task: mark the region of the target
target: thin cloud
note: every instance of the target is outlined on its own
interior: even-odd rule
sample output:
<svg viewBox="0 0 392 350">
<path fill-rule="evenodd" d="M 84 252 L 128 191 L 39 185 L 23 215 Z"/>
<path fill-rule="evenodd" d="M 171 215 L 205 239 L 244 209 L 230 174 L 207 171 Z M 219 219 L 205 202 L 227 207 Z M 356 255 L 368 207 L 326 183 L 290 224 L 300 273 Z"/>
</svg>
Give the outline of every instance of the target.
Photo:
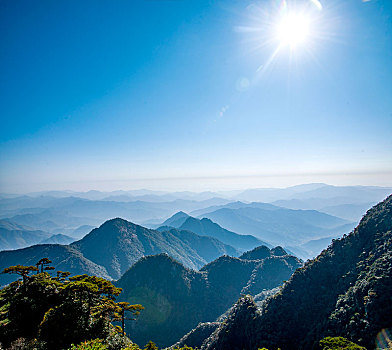
<svg viewBox="0 0 392 350">
<path fill-rule="evenodd" d="M 225 105 L 227 106 L 222 107 L 219 113 L 219 116 L 222 117 L 223 117 L 223 116 L 229 108 L 229 105 Z"/>
</svg>

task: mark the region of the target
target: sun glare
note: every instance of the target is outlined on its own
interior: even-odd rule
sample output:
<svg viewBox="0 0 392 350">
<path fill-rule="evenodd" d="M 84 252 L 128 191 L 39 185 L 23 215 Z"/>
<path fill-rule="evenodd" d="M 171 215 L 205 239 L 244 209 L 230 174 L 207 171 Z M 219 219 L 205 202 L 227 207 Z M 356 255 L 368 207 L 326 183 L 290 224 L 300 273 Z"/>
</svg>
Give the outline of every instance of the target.
<svg viewBox="0 0 392 350">
<path fill-rule="evenodd" d="M 303 14 L 294 13 L 290 13 L 282 17 L 277 26 L 277 38 L 282 45 L 288 45 L 292 47 L 305 43 L 309 35 L 310 30 L 310 26 L 309 19 Z"/>
</svg>

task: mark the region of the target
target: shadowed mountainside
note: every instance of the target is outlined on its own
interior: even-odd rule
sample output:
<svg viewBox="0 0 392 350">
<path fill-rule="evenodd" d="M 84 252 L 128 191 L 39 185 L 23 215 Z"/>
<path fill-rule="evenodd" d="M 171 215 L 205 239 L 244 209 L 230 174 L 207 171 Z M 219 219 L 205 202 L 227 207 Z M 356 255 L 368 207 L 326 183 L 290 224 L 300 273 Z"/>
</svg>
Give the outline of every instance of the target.
<svg viewBox="0 0 392 350">
<path fill-rule="evenodd" d="M 304 267 L 296 271 L 280 292 L 268 299 L 258 311 L 251 297 L 242 297 L 229 314 L 228 318 L 206 341 L 202 349 L 221 350 L 229 348 L 235 350 L 245 349 L 250 350 L 261 348 L 312 349 L 319 340 L 326 336 L 342 336 L 368 348 L 373 348 L 376 337 L 381 330 L 392 327 L 392 242 L 392 195 L 385 200 L 369 210 L 355 230 L 351 234 L 335 241 L 316 258 L 306 263 Z"/>
<path fill-rule="evenodd" d="M 227 256 L 223 256 L 208 264 L 198 271 L 188 269 L 172 258 L 164 254 L 146 257 L 142 258 L 127 271 L 118 282 L 117 286 L 123 288 L 122 298 L 127 301 L 144 305 L 145 309 L 136 322 L 127 323 L 126 329 L 136 343 L 145 343 L 151 338 L 160 346 L 168 346 L 176 341 L 200 322 L 213 321 L 230 307 L 246 289 L 255 294 L 264 289 L 277 286 L 290 277 L 297 267 L 302 266 L 302 262 L 296 258 L 288 255 L 276 256 L 271 252 L 267 259 L 247 260 Z M 269 275 L 276 275 L 273 280 L 269 280 Z"/>
</svg>

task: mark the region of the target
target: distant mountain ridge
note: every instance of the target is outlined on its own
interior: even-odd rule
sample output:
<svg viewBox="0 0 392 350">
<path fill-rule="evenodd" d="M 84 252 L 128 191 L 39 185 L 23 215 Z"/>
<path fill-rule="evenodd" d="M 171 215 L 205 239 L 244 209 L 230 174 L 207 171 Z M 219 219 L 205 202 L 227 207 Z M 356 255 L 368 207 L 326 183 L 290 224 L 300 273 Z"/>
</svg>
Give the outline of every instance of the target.
<svg viewBox="0 0 392 350">
<path fill-rule="evenodd" d="M 271 245 L 251 235 L 239 234 L 225 229 L 207 218 L 197 219 L 183 212 L 179 212 L 174 215 L 163 222 L 161 227 L 157 229 L 161 231 L 167 230 L 171 226 L 172 226 L 181 230 L 189 230 L 199 235 L 213 237 L 227 244 L 237 248 L 242 251 L 249 250 L 261 245 L 272 247 Z"/>
<path fill-rule="evenodd" d="M 261 245 L 266 245 L 271 247 L 271 245 L 251 235 L 241 235 L 223 228 L 209 219 L 207 218 L 197 219 L 192 217 L 188 217 L 180 227 L 180 229 L 189 230 L 196 233 L 200 235 L 204 235 L 214 237 L 227 244 L 229 244 L 242 250 L 248 250 Z"/>
<path fill-rule="evenodd" d="M 342 234 L 350 231 L 354 226 L 354 224 L 340 218 L 312 210 L 295 210 L 276 207 L 270 207 L 264 208 L 257 203 L 242 204 L 238 209 L 232 209 L 224 207 L 212 212 L 202 214 L 199 218 L 208 218 L 225 228 L 234 232 L 252 234 L 258 238 L 274 244 L 287 245 L 298 245 L 306 242 L 310 240 L 330 236 L 336 233 Z"/>
<path fill-rule="evenodd" d="M 294 209 L 313 209 L 357 223 L 366 209 L 392 192 L 392 188 L 365 186 L 333 186 L 321 183 L 299 185 L 286 188 L 268 188 L 212 192 L 207 191 L 199 193 L 187 191 L 179 192 L 171 192 L 144 190 L 102 192 L 94 190 L 85 192 L 65 191 L 46 191 L 22 195 L 0 194 L 0 219 L 11 219 L 14 223 L 28 226 L 34 230 L 80 238 L 88 233 L 91 229 L 114 217 L 121 217 L 127 220 L 153 229 L 166 218 L 181 210 L 202 219 L 204 214 L 225 208 L 236 209 L 248 205 L 262 209 L 279 208 L 273 204 Z M 209 218 L 224 228 L 236 233 L 253 235 L 264 241 L 269 242 L 269 238 L 258 235 L 263 231 L 273 236 L 280 231 L 267 227 L 261 228 L 258 223 L 235 229 L 211 217 Z M 282 245 L 306 258 L 314 256 L 314 248 L 310 253 L 302 244 L 307 242 L 283 242 L 278 235 L 276 240 L 270 243 Z M 317 236 L 313 235 L 306 241 L 320 239 L 331 239 L 349 231 L 353 226 L 348 225 L 326 230 L 319 230 Z"/>
<path fill-rule="evenodd" d="M 0 251 L 5 250 L 24 248 L 25 247 L 40 243 L 44 240 L 48 239 L 52 235 L 47 232 L 40 230 L 34 230 L 33 228 L 23 225 L 18 224 L 7 219 L 2 219 L 4 220 L 0 220 Z"/>
<path fill-rule="evenodd" d="M 178 260 L 187 266 L 197 270 L 207 262 L 202 256 L 204 250 L 210 252 L 209 256 L 211 260 L 225 254 L 230 254 L 239 255 L 238 251 L 234 248 L 224 244 L 213 238 L 205 237 L 201 237 L 191 232 L 183 232 L 180 230 L 172 230 L 162 232 L 148 229 L 119 218 L 115 218 L 106 222 L 98 228 L 92 231 L 82 239 L 70 245 L 80 251 L 85 257 L 105 267 L 113 278 L 117 279 L 134 263 L 142 257 L 146 255 L 152 255 L 165 252 Z"/>
<path fill-rule="evenodd" d="M 167 226 L 177 228 L 181 227 L 181 226 L 190 216 L 184 212 L 182 211 L 180 211 L 178 212 L 169 218 L 164 221 L 160 226 Z"/>
<path fill-rule="evenodd" d="M 188 267 L 197 270 L 209 262 L 223 255 L 239 256 L 240 252 L 232 246 L 223 243 L 213 237 L 201 236 L 189 231 L 174 229 L 162 232 L 145 228 L 122 219 L 118 218 L 107 221 L 98 228 L 94 229 L 82 239 L 67 245 L 46 244 L 44 253 L 53 256 L 51 249 L 57 252 L 60 248 L 69 253 L 71 258 L 62 260 L 62 269 L 67 270 L 66 261 L 70 261 L 68 270 L 75 270 L 74 266 L 86 266 L 86 273 L 91 272 L 90 263 L 95 266 L 93 270 L 101 277 L 117 279 L 133 264 L 143 256 L 163 253 L 167 253 Z M 29 250 L 0 251 L 0 269 L 8 267 L 7 260 L 16 261 L 23 265 L 35 263 L 44 256 L 37 257 L 37 253 L 43 250 L 33 245 Z M 0 274 L 0 284 L 9 283 L 10 279 Z M 81 268 L 77 273 L 83 273 Z M 5 255 L 8 259 L 1 259 Z M 81 260 L 76 263 L 77 259 Z"/>
<path fill-rule="evenodd" d="M 75 241 L 75 239 L 69 236 L 60 234 L 55 234 L 57 235 L 53 235 L 46 239 L 40 242 L 42 244 L 59 244 L 66 245 L 71 243 Z"/>
</svg>

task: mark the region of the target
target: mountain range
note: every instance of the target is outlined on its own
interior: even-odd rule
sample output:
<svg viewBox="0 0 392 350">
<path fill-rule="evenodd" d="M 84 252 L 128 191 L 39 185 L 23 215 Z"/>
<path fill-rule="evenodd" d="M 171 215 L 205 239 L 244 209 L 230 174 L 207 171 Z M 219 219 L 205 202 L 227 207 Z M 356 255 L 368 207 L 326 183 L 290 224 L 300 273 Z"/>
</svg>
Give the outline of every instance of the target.
<svg viewBox="0 0 392 350">
<path fill-rule="evenodd" d="M 48 256 L 54 257 L 59 248 L 63 252 L 53 261 L 55 269 L 74 271 L 78 273 L 91 273 L 90 264 L 98 276 L 117 280 L 129 267 L 143 256 L 157 254 L 165 252 L 179 261 L 189 268 L 198 269 L 207 263 L 223 255 L 239 256 L 240 251 L 229 245 L 225 244 L 213 237 L 201 236 L 189 231 L 174 229 L 163 231 L 151 230 L 119 218 L 107 221 L 98 228 L 94 229 L 82 239 L 67 245 L 37 245 L 27 248 L 0 252 L 0 269 L 4 269 L 14 262 L 24 265 L 34 265 L 40 258 Z M 12 276 L 6 275 L 0 275 L 0 285 L 12 282 Z M 86 265 L 86 271 L 82 271 Z"/>
<path fill-rule="evenodd" d="M 241 349 L 254 350 L 261 348 L 311 349 L 317 346 L 319 340 L 327 336 L 342 336 L 369 349 L 374 347 L 376 341 L 388 341 L 383 335 L 392 325 L 392 195 L 368 211 L 354 231 L 340 239 L 336 240 L 318 256 L 296 271 L 278 292 L 265 300 L 259 309 L 250 296 L 241 297 L 228 314 L 226 320 L 217 327 L 206 340 L 197 339 L 197 343 L 205 350 Z M 192 340 L 196 341 L 197 334 L 204 334 L 195 330 Z"/>
<path fill-rule="evenodd" d="M 220 209 L 200 215 L 199 217 L 205 217 L 228 229 L 238 233 L 245 233 L 254 235 L 258 238 L 263 239 L 274 244 L 291 245 L 297 245 L 312 239 L 320 238 L 333 235 L 335 233 L 339 233 L 343 234 L 353 228 L 354 224 L 350 223 L 345 220 L 312 210 L 295 210 L 276 207 L 268 209 L 260 208 L 257 202 L 249 204 L 244 204 L 241 208 L 233 209 L 224 207 Z"/>
<path fill-rule="evenodd" d="M 29 246 L 39 243 L 51 237 L 50 233 L 40 230 L 36 230 L 30 227 L 12 222 L 11 220 L 4 219 L 0 221 L 0 251 L 5 250 L 23 248 Z"/>
<path fill-rule="evenodd" d="M 267 202 L 291 209 L 299 209 L 316 210 L 348 220 L 358 222 L 363 212 L 373 204 L 379 201 L 392 192 L 391 188 L 363 186 L 334 186 L 323 184 L 306 184 L 280 189 L 273 188 L 265 189 L 254 189 L 235 191 L 207 192 L 196 193 L 192 192 L 168 192 L 144 190 L 107 192 L 93 191 L 83 192 L 61 191 L 49 191 L 33 193 L 22 195 L 0 194 L 0 218 L 9 219 L 18 224 L 26 225 L 34 229 L 56 234 L 64 234 L 78 239 L 90 231 L 85 231 L 81 234 L 75 231 L 80 227 L 86 225 L 97 227 L 103 222 L 114 217 L 120 217 L 144 226 L 152 228 L 177 212 L 182 210 L 195 217 L 200 216 L 195 211 L 201 211 L 210 206 L 209 213 L 213 206 L 221 206 L 238 201 L 247 202 Z"/>
<path fill-rule="evenodd" d="M 208 200 L 214 197 L 228 199 L 231 201 L 239 200 L 244 201 L 272 202 L 278 200 L 317 198 L 329 199 L 334 198 L 340 198 L 340 202 L 346 201 L 346 203 L 365 202 L 378 202 L 392 192 L 392 187 L 364 186 L 335 186 L 322 183 L 309 183 L 283 188 L 257 188 L 242 190 L 191 192 L 192 191 L 173 192 L 148 190 L 146 189 L 125 191 L 123 190 L 108 192 L 93 190 L 85 192 L 67 191 L 45 191 L 30 193 L 25 197 L 33 198 L 48 197 L 56 198 L 77 197 L 90 200 L 104 200 L 113 197 L 127 198 L 128 200 L 135 201 L 149 199 L 146 201 L 166 202 L 180 199 L 198 201 Z M 20 195 L 2 193 L 0 198 L 9 199 L 20 197 Z"/>
<path fill-rule="evenodd" d="M 180 230 L 186 230 L 191 231 L 199 235 L 213 237 L 242 251 L 249 250 L 261 245 L 265 245 L 271 247 L 271 245 L 251 235 L 238 234 L 223 228 L 219 225 L 207 218 L 198 219 L 190 216 L 183 212 L 179 212 L 174 215 L 161 224 L 158 230 L 165 230 L 169 227 L 174 227 Z"/>
<path fill-rule="evenodd" d="M 71 244 L 76 238 L 61 234 L 53 234 L 24 225 L 18 224 L 9 219 L 0 219 L 0 251 L 5 250 L 9 250 L 23 248 L 38 244 Z"/>
</svg>

